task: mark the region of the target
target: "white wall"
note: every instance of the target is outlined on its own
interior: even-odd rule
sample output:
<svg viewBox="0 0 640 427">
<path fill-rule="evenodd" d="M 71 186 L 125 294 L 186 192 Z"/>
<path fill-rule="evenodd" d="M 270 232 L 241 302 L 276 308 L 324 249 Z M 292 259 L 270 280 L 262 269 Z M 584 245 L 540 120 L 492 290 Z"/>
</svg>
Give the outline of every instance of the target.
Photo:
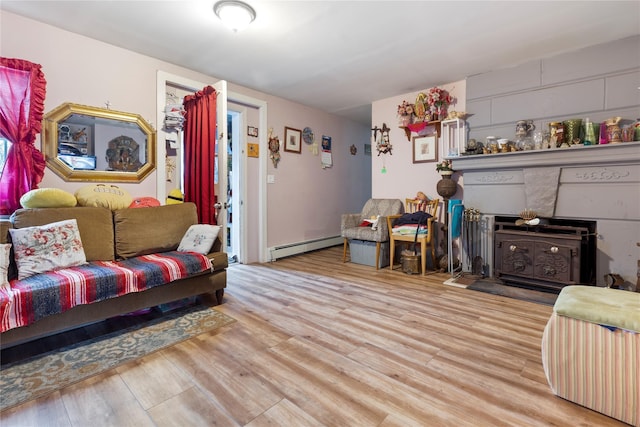
<svg viewBox="0 0 640 427">
<path fill-rule="evenodd" d="M 276 170 L 270 163 L 268 173 L 275 175 L 275 183 L 268 185 L 267 204 L 267 246 L 295 243 L 309 239 L 329 237 L 340 235 L 340 213 L 358 211 L 371 193 L 370 158 L 364 155 L 364 143 L 368 142 L 369 131 L 367 126 L 276 97 L 229 83 L 229 90 L 266 101 L 268 105 L 268 124 L 282 139 L 285 126 L 301 129 L 309 125 L 320 138 L 324 134 L 333 137 L 334 168 L 321 170 L 319 157 L 311 155 L 305 145 L 301 154 L 282 153 L 282 159 Z M 28 60 L 42 65 L 47 83 L 45 113 L 65 102 L 104 107 L 107 100 L 114 110 L 138 113 L 156 128 L 162 126 L 156 122 L 156 75 L 158 70 L 197 81 L 214 83 L 218 79 L 176 65 L 161 61 L 0 10 L 0 55 Z M 118 183 L 134 196 L 156 196 L 156 181 L 167 177 L 160 177 L 154 172 L 139 184 Z M 257 211 L 257 198 L 256 193 L 261 177 L 254 173 L 257 168 L 257 159 L 249 159 L 248 190 L 255 200 L 247 200 L 246 209 L 251 212 Z M 41 187 L 57 187 L 72 192 L 81 187 L 83 183 L 66 183 L 47 168 Z M 257 236 L 256 224 L 252 220 L 246 233 Z M 351 144 L 358 146 L 358 156 L 351 156 L 348 149 Z M 269 154 L 261 147 L 261 157 Z M 249 239 L 250 246 L 258 243 Z"/>
<path fill-rule="evenodd" d="M 397 198 L 403 200 L 408 197 L 414 197 L 419 190 L 433 198 L 441 198 L 436 191 L 436 184 L 441 178 L 436 169 L 436 162 L 422 163 L 413 164 L 413 155 L 412 142 L 408 140 L 403 129 L 398 126 L 397 107 L 403 101 L 414 102 L 420 92 L 425 92 L 430 88 L 424 88 L 416 91 L 376 101 L 372 105 L 372 124 L 381 128 L 385 122 L 390 129 L 390 140 L 393 146 L 392 154 L 382 154 L 378 156 L 374 145 L 372 145 L 372 173 L 371 177 L 373 198 Z M 464 80 L 437 86 L 447 90 L 458 101 L 449 107 L 449 111 L 465 111 L 466 105 L 466 82 Z M 438 144 L 438 160 L 444 159 L 442 145 L 442 137 Z M 454 179 L 458 178 L 454 174 Z"/>
</svg>

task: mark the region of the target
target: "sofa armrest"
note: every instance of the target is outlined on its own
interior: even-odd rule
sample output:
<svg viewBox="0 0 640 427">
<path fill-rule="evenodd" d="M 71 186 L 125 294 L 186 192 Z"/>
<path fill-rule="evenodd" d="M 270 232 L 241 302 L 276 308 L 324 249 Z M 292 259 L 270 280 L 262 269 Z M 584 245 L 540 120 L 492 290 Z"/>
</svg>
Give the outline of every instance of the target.
<svg viewBox="0 0 640 427">
<path fill-rule="evenodd" d="M 348 228 L 350 228 L 355 227 L 359 225 L 361 221 L 361 215 L 362 214 L 359 213 L 355 214 L 342 214 L 341 219 L 341 232 Z"/>
<path fill-rule="evenodd" d="M 212 263 L 213 271 L 217 271 L 225 269 L 228 267 L 228 257 L 227 253 L 223 252 L 212 252 L 206 255 Z"/>
<path fill-rule="evenodd" d="M 9 243 L 9 229 L 13 228 L 12 223 L 8 220 L 3 220 L 5 219 L 1 220 L 0 221 L 0 244 Z"/>
<path fill-rule="evenodd" d="M 388 216 L 379 216 L 378 222 L 377 225 L 377 230 L 379 234 L 380 238 L 375 240 L 383 242 L 388 240 L 389 236 L 389 232 L 390 232 Z"/>
</svg>

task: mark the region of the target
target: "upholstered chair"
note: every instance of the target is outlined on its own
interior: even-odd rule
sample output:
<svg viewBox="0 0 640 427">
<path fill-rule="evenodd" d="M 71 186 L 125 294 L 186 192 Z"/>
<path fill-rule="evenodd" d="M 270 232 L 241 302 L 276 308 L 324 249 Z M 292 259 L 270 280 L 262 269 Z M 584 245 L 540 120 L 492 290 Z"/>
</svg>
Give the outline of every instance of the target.
<svg viewBox="0 0 640 427">
<path fill-rule="evenodd" d="M 341 218 L 341 235 L 344 239 L 343 258 L 343 262 L 346 262 L 347 255 L 347 250 L 350 240 L 355 239 L 365 241 L 376 242 L 376 269 L 379 269 L 379 262 L 381 243 L 389 240 L 388 224 L 387 223 L 386 216 L 401 214 L 405 211 L 402 201 L 398 199 L 373 199 L 367 201 L 360 213 L 348 214 L 343 214 Z M 371 226 L 360 226 L 364 221 L 373 219 L 377 219 L 376 223 Z"/>
</svg>

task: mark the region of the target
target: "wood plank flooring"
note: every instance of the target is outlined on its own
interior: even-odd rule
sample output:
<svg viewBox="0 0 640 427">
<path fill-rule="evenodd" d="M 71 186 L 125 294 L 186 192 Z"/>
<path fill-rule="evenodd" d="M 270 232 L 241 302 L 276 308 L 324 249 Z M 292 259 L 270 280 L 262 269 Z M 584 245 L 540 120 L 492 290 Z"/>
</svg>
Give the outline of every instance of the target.
<svg viewBox="0 0 640 427">
<path fill-rule="evenodd" d="M 263 264 L 230 266 L 225 303 L 217 308 L 238 322 L 148 356 L 45 397 L 3 412 L 0 418 L 1 426 L 362 426 L 619 426 L 624 424 L 554 396 L 546 383 L 540 359 L 540 340 L 552 307 L 444 285 L 449 274 L 412 275 L 343 262 L 341 246 Z"/>
</svg>

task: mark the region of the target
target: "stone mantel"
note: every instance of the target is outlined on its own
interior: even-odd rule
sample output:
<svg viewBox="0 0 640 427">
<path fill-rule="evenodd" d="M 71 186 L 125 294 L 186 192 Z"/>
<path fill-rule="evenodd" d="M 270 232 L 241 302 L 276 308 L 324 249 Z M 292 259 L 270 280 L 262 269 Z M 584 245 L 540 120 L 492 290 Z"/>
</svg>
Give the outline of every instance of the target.
<svg viewBox="0 0 640 427">
<path fill-rule="evenodd" d="M 640 141 L 624 143 L 561 149 L 452 157 L 453 169 L 461 173 L 465 208 L 474 208 L 480 212 L 487 224 L 483 228 L 488 247 L 493 247 L 492 218 L 498 215 L 516 216 L 525 209 L 533 209 L 540 217 L 589 220 L 597 222 L 597 278 L 600 285 L 604 274 L 613 273 L 620 274 L 627 281 L 635 284 L 640 250 Z M 493 253 L 487 253 L 484 258 L 491 261 Z"/>
<path fill-rule="evenodd" d="M 579 146 L 575 148 L 569 148 L 550 150 L 539 150 L 480 155 L 474 155 L 455 157 L 448 157 L 452 162 L 453 169 L 457 171 L 496 170 L 530 167 L 561 166 L 559 167 L 574 166 L 625 165 L 640 163 L 640 141 L 614 144 L 586 146 Z"/>
</svg>

